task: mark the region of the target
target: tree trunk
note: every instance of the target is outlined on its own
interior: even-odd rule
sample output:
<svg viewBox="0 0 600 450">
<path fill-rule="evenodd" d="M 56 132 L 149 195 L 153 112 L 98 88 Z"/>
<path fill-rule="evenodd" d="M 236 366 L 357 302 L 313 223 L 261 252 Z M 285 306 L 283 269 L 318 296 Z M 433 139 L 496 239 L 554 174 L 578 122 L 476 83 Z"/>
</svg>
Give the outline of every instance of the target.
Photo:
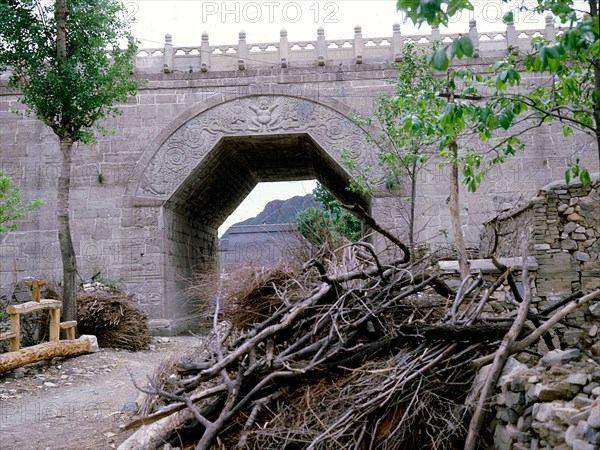
<svg viewBox="0 0 600 450">
<path fill-rule="evenodd" d="M 66 56 L 66 51 L 67 47 L 66 42 L 66 19 L 67 15 L 66 0 L 55 0 L 55 18 L 57 30 L 56 39 L 57 50 L 57 54 L 59 61 L 64 59 Z"/>
<path fill-rule="evenodd" d="M 25 348 L 15 352 L 10 352 L 0 355 L 0 374 L 4 373 L 27 364 L 29 364 L 58 357 L 76 356 L 90 352 L 91 345 L 90 340 L 81 338 L 76 340 L 48 342 Z"/>
<path fill-rule="evenodd" d="M 450 177 L 450 194 L 448 200 L 448 204 L 450 215 L 452 230 L 454 238 L 461 277 L 463 280 L 469 275 L 469 269 L 468 260 L 461 227 L 460 214 L 459 182 L 458 163 L 458 146 L 456 142 L 450 143 L 450 150 L 452 155 L 452 159 Z"/>
<path fill-rule="evenodd" d="M 450 215 L 452 229 L 454 238 L 461 277 L 464 280 L 469 274 L 469 269 L 468 260 L 461 227 L 460 216 L 459 178 L 458 165 L 458 145 L 455 139 L 449 146 L 452 159 L 451 163 L 450 182 L 450 194 L 448 198 L 448 204 Z M 448 102 L 453 103 L 455 98 L 454 89 L 450 83 L 448 83 L 447 93 L 448 95 Z M 450 78 L 450 71 L 447 76 Z"/>
<path fill-rule="evenodd" d="M 411 261 L 414 262 L 415 258 L 415 209 L 417 182 L 417 166 L 414 162 L 411 168 L 411 190 L 409 220 L 409 243 L 411 254 Z"/>
<path fill-rule="evenodd" d="M 597 94 L 594 103 L 593 112 L 595 128 L 596 141 L 599 167 L 600 167 L 600 99 Z M 600 93 L 600 69 L 598 68 L 600 63 L 596 57 L 593 63 L 595 63 L 593 68 L 594 72 L 595 89 L 596 93 Z M 600 22 L 599 7 L 597 0 L 589 0 L 590 9 L 590 13 L 593 19 Z"/>
<path fill-rule="evenodd" d="M 71 173 L 71 167 L 73 140 L 69 137 L 60 137 L 60 145 L 62 156 L 61 173 L 58 182 L 57 206 L 58 226 L 58 234 L 63 266 L 63 298 L 62 321 L 77 320 L 76 293 L 76 262 L 75 253 L 71 236 L 69 217 L 69 200 Z"/>
</svg>

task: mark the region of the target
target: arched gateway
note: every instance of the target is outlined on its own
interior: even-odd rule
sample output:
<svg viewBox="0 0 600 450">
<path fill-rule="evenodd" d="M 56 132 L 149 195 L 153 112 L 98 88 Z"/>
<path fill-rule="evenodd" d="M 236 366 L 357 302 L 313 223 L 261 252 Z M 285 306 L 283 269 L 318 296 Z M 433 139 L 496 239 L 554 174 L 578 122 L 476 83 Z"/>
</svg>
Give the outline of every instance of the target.
<svg viewBox="0 0 600 450">
<path fill-rule="evenodd" d="M 282 95 L 256 95 L 225 101 L 215 100 L 190 109 L 159 134 L 144 152 L 135 177 L 131 180 L 126 193 L 127 202 L 142 222 L 148 224 L 155 220 L 156 227 L 137 228 L 141 234 L 151 231 L 154 236 L 145 236 L 161 243 L 156 248 L 162 252 L 162 297 L 164 301 L 164 325 L 177 332 L 192 319 L 190 308 L 186 308 L 184 288 L 194 272 L 215 261 L 218 248 L 217 229 L 254 187 L 258 182 L 298 180 L 316 178 L 342 200 L 359 203 L 370 209 L 370 200 L 347 192 L 349 175 L 342 161 L 342 150 L 358 165 L 372 165 L 376 152 L 367 132 L 353 122 L 350 108 L 331 99 L 325 104 L 302 98 Z"/>
</svg>

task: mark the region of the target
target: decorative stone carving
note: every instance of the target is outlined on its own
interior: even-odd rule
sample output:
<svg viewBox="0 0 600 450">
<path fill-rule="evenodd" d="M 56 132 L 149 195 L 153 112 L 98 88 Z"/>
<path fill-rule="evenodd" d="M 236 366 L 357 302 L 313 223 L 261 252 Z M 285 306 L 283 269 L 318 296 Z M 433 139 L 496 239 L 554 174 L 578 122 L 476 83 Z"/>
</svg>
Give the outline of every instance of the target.
<svg viewBox="0 0 600 450">
<path fill-rule="evenodd" d="M 200 114 L 175 131 L 163 144 L 153 157 L 144 172 L 138 191 L 138 195 L 162 198 L 168 198 L 192 172 L 221 138 L 225 136 L 295 133 L 306 132 L 335 160 L 341 163 L 340 154 L 341 147 L 347 149 L 346 153 L 357 163 L 366 163 L 375 153 L 371 148 L 374 144 L 368 142 L 366 132 L 345 116 L 330 108 L 314 102 L 296 97 L 263 95 L 238 99 L 220 104 Z"/>
</svg>

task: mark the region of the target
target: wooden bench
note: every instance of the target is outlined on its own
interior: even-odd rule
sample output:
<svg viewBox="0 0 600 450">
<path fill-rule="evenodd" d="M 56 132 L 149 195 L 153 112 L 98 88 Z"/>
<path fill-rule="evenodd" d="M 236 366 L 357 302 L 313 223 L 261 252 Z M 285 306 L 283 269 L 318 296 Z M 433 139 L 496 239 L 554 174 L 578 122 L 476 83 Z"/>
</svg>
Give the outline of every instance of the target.
<svg viewBox="0 0 600 450">
<path fill-rule="evenodd" d="M 75 339 L 75 329 L 78 321 L 72 321 L 60 322 L 60 311 L 62 307 L 62 302 L 58 300 L 40 299 L 40 288 L 46 284 L 46 280 L 34 280 L 24 283 L 32 288 L 32 301 L 26 303 L 15 305 L 10 305 L 6 308 L 6 312 L 10 315 L 10 331 L 0 334 L 0 340 L 10 340 L 10 352 L 18 351 L 20 347 L 20 315 L 42 310 L 50 310 L 49 338 L 49 342 L 57 342 L 60 338 L 60 329 L 66 330 L 67 338 L 70 340 Z"/>
</svg>

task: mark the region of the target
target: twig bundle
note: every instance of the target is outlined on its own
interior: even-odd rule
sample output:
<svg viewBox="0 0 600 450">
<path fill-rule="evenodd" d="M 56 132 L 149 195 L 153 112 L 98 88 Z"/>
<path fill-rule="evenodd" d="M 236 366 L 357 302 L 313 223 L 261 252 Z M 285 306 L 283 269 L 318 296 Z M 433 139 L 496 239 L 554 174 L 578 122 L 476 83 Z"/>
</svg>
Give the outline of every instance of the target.
<svg viewBox="0 0 600 450">
<path fill-rule="evenodd" d="M 132 300 L 131 296 L 120 293 L 95 292 L 97 293 L 80 293 L 77 298 L 78 314 L 78 333 L 83 334 L 92 334 L 96 336 L 101 347 L 120 348 L 135 351 L 147 349 L 150 342 L 150 337 L 148 331 L 148 321 L 147 316 Z"/>
</svg>

